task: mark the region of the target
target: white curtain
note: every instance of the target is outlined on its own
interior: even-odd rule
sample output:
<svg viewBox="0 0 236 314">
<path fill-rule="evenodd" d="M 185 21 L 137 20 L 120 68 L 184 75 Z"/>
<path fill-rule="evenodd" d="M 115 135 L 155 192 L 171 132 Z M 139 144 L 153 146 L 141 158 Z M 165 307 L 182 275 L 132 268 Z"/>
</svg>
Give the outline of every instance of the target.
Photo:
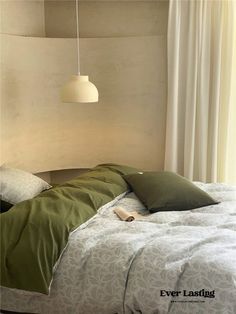
<svg viewBox="0 0 236 314">
<path fill-rule="evenodd" d="M 206 182 L 217 182 L 236 181 L 236 170 L 235 165 L 236 161 L 235 150 L 231 149 L 232 143 L 236 146 L 236 112 L 236 99 L 232 100 L 235 96 L 232 91 L 233 77 L 233 37 L 235 33 L 235 1 L 219 0 L 194 0 L 190 1 L 170 0 L 168 32 L 168 96 L 166 142 L 165 169 L 177 172 L 193 180 L 200 180 Z M 231 173 L 233 165 L 235 173 Z M 232 162 L 232 167 L 228 166 Z"/>
</svg>

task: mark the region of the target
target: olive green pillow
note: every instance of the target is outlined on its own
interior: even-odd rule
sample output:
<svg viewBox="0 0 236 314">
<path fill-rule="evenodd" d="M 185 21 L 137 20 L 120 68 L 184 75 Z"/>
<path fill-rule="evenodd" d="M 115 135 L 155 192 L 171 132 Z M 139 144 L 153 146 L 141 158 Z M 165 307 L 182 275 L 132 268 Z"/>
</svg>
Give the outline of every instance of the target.
<svg viewBox="0 0 236 314">
<path fill-rule="evenodd" d="M 147 172 L 135 174 L 125 175 L 124 178 L 138 197 L 151 213 L 162 211 L 175 211 L 188 210 L 205 206 L 216 204 L 218 203 L 212 197 L 185 178 L 175 173 L 162 171 L 163 172 Z"/>
</svg>

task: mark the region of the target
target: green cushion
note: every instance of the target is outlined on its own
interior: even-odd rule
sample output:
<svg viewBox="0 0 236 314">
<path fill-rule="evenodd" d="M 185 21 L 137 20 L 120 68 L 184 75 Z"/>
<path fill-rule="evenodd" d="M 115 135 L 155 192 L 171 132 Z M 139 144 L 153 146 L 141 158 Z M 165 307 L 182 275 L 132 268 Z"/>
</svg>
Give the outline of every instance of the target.
<svg viewBox="0 0 236 314">
<path fill-rule="evenodd" d="M 218 203 L 212 197 L 185 178 L 175 173 L 162 171 L 163 172 L 146 172 L 142 173 L 125 175 L 124 178 L 138 197 L 151 213 L 162 211 L 175 211 L 188 210 L 205 206 L 216 204 Z"/>
</svg>

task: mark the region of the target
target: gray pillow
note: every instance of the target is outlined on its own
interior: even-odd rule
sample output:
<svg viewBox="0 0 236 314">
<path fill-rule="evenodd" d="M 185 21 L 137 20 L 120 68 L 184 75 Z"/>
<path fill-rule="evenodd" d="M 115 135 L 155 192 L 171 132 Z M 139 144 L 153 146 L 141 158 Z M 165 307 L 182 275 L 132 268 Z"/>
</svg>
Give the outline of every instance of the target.
<svg viewBox="0 0 236 314">
<path fill-rule="evenodd" d="M 16 204 L 25 200 L 30 199 L 34 197 L 44 190 L 51 188 L 49 184 L 40 178 L 30 173 L 26 172 L 22 170 L 0 166 L 0 198 L 4 201 L 15 205 Z"/>
</svg>

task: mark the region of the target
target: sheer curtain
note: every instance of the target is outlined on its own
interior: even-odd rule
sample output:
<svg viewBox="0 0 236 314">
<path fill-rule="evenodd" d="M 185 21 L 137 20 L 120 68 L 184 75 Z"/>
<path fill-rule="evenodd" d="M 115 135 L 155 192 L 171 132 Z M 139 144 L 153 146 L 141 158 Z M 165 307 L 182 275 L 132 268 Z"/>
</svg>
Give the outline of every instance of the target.
<svg viewBox="0 0 236 314">
<path fill-rule="evenodd" d="M 236 145 L 236 102 L 233 85 L 236 80 L 232 79 L 235 74 L 233 51 L 235 34 L 235 1 L 226 0 L 218 1 L 201 0 L 183 1 L 170 0 L 168 34 L 168 96 L 166 142 L 165 169 L 177 172 L 193 180 L 199 180 L 207 182 L 230 182 L 236 181 L 236 170 L 235 166 L 236 160 L 235 151 L 231 148 Z"/>
<path fill-rule="evenodd" d="M 228 133 L 226 151 L 226 160 L 225 167 L 223 167 L 224 172 L 223 175 L 223 180 L 227 182 L 236 183 L 236 3 L 235 1 L 234 12 L 234 22 L 233 53 L 233 57 L 231 77 L 231 86 L 230 95 L 229 110 Z"/>
</svg>

